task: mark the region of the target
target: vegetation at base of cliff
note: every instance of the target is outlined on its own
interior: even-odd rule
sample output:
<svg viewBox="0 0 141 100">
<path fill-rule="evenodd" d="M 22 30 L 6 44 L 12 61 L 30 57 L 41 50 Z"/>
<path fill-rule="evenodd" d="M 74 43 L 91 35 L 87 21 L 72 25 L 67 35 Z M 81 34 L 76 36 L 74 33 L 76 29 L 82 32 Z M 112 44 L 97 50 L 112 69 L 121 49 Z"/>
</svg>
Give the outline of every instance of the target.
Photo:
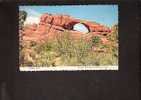
<svg viewBox="0 0 141 100">
<path fill-rule="evenodd" d="M 86 66 L 84 65 L 92 66 L 99 65 L 97 66 L 104 65 L 117 65 L 118 63 L 118 26 L 116 25 L 112 27 L 113 32 L 107 36 L 108 40 L 110 41 L 109 44 L 101 44 L 100 39 L 98 36 L 92 37 L 91 41 L 87 42 L 82 39 L 75 41 L 71 39 L 68 32 L 64 32 L 63 34 L 56 37 L 56 40 L 52 41 L 48 41 L 42 44 L 37 44 L 34 42 L 24 43 L 20 52 L 20 66 L 49 66 L 47 67 L 56 66 L 82 66 L 80 65 Z M 95 51 L 93 51 L 93 47 L 97 49 L 99 49 Z"/>
<path fill-rule="evenodd" d="M 23 30 L 25 19 L 26 21 L 27 16 L 27 12 L 23 10 L 21 11 L 20 9 L 19 14 L 19 51 L 22 51 L 25 49 L 23 48 L 27 48 L 25 47 L 24 46 L 22 42 L 23 40 L 22 36 L 23 38 L 23 34 L 20 32 Z M 20 53 L 21 55 L 21 52 Z M 22 55 L 23 55 L 23 54 L 22 53 Z M 22 49 L 23 49 L 23 50 L 22 50 Z"/>
<path fill-rule="evenodd" d="M 22 28 L 27 17 L 27 12 L 25 11 L 19 11 L 19 29 L 23 29 Z"/>
</svg>

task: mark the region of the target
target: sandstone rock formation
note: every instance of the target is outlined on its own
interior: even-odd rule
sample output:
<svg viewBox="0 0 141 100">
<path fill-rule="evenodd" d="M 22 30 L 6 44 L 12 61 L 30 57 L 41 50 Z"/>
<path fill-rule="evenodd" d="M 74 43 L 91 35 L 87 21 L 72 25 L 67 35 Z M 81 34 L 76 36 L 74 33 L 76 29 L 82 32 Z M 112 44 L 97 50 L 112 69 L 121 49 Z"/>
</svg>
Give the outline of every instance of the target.
<svg viewBox="0 0 141 100">
<path fill-rule="evenodd" d="M 70 16 L 66 15 L 53 15 L 46 13 L 41 16 L 39 24 L 35 24 L 29 25 L 25 27 L 24 27 L 22 31 L 20 31 L 20 34 L 22 34 L 22 40 L 25 41 L 32 41 L 40 43 L 38 42 L 43 42 L 47 40 L 54 39 L 58 34 L 62 34 L 64 32 L 69 32 L 71 37 L 72 36 L 74 39 L 78 39 L 82 37 L 89 39 L 93 36 L 100 36 L 103 43 L 105 43 L 107 42 L 106 35 L 111 33 L 111 30 L 107 27 L 103 25 L 101 25 L 97 23 L 84 20 L 76 19 Z M 73 30 L 73 26 L 78 23 L 84 24 L 87 28 L 88 28 L 89 32 L 88 34 L 83 34 L 83 32 L 81 32 Z"/>
</svg>

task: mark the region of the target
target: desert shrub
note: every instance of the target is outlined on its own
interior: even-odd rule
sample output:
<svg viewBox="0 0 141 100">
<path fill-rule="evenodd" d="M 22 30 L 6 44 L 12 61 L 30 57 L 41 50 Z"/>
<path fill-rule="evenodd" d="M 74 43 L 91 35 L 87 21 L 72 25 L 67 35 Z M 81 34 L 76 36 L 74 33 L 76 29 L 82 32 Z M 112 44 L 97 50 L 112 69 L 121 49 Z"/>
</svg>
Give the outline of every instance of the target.
<svg viewBox="0 0 141 100">
<path fill-rule="evenodd" d="M 23 26 L 27 16 L 27 12 L 25 11 L 19 11 L 19 29 L 22 29 Z"/>
<path fill-rule="evenodd" d="M 62 34 L 57 36 L 56 38 L 56 42 L 55 49 L 60 55 L 65 55 L 69 57 L 71 57 L 72 52 L 71 51 L 72 47 L 73 49 L 72 45 L 73 47 L 72 43 L 73 44 L 69 35 L 67 32 L 66 32 L 62 33 Z"/>
<path fill-rule="evenodd" d="M 96 36 L 92 37 L 92 44 L 94 45 L 98 45 L 100 42 L 100 37 Z"/>
<path fill-rule="evenodd" d="M 20 66 L 32 66 L 34 62 L 34 58 L 33 60 L 35 53 L 36 55 L 36 51 L 33 49 L 35 48 L 37 44 L 36 43 L 31 41 L 32 42 L 27 41 L 29 42 L 25 41 L 27 42 L 24 41 L 20 41 L 22 42 L 20 47 L 22 47 L 18 49 L 20 50 L 19 54 Z"/>
<path fill-rule="evenodd" d="M 56 47 L 56 51 L 61 55 L 63 60 L 64 60 L 64 64 L 67 65 L 81 65 L 86 63 L 82 60 L 88 55 L 88 49 L 89 51 L 90 47 L 89 43 L 85 42 L 83 39 L 77 40 L 76 41 L 71 39 L 68 32 L 66 32 L 57 38 L 56 44 L 57 43 L 55 47 Z M 71 62 L 75 62 L 74 64 Z"/>
<path fill-rule="evenodd" d="M 36 45 L 37 46 L 33 49 L 36 51 L 36 54 L 34 58 L 35 63 L 32 65 L 37 66 L 43 66 L 41 67 L 46 66 L 54 66 L 52 65 L 53 61 L 52 63 L 53 59 L 55 59 L 56 55 L 56 53 L 55 53 L 53 48 L 54 44 L 54 42 L 46 41 L 48 42 L 42 43 L 44 44 Z"/>
<path fill-rule="evenodd" d="M 20 67 L 21 65 L 28 64 L 30 65 L 31 64 L 31 61 L 30 60 L 26 60 L 26 59 L 31 59 L 29 58 L 29 55 L 27 55 L 27 50 L 26 50 L 27 45 L 26 44 L 25 45 L 22 38 L 23 37 L 22 31 L 24 24 L 25 21 L 27 16 L 27 13 L 25 11 L 19 11 L 19 51 L 21 52 L 19 53 Z M 25 59 L 25 58 L 27 58 Z M 26 56 L 27 55 L 27 56 Z"/>
<path fill-rule="evenodd" d="M 113 54 L 116 56 L 118 56 L 118 24 L 115 24 L 112 28 L 113 31 L 108 37 L 111 42 L 111 46 Z"/>
<path fill-rule="evenodd" d="M 94 36 L 96 37 L 92 37 L 92 41 L 88 42 L 84 41 L 83 39 L 77 40 L 72 39 L 67 31 L 58 35 L 57 36 L 55 40 L 44 42 L 46 43 L 41 44 L 37 44 L 33 42 L 32 42 L 26 46 L 27 45 L 24 45 L 24 49 L 20 52 L 21 54 L 21 65 L 24 66 L 30 65 L 35 66 L 59 66 L 57 65 L 64 66 L 62 65 L 69 66 L 78 66 L 85 65 L 89 66 L 110 65 L 117 65 L 118 63 L 118 30 L 115 29 L 111 34 L 107 36 L 107 37 L 110 42 L 109 44 L 101 44 L 100 39 L 100 37 Z M 104 50 L 103 52 L 93 51 L 91 51 L 91 50 L 93 46 Z M 32 52 L 25 53 L 27 52 L 26 48 L 30 48 L 30 51 Z M 28 58 L 27 56 L 28 54 Z"/>
</svg>

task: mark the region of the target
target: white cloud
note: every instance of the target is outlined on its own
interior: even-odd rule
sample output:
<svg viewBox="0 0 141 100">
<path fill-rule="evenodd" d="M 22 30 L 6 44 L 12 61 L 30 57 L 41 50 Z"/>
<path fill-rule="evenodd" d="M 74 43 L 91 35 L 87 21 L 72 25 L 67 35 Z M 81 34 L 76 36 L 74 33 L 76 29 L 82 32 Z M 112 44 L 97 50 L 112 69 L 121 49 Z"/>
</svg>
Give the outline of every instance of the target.
<svg viewBox="0 0 141 100">
<path fill-rule="evenodd" d="M 33 9 L 28 7 L 29 6 L 21 6 L 20 5 L 19 10 L 23 10 L 27 12 L 27 16 L 33 16 L 38 17 L 42 14 L 41 13 Z"/>
<path fill-rule="evenodd" d="M 20 5 L 19 10 L 23 10 L 27 12 L 27 17 L 24 23 L 25 24 L 34 24 L 32 23 L 38 24 L 40 20 L 41 13 L 27 6 L 21 6 Z"/>
<path fill-rule="evenodd" d="M 38 24 L 40 22 L 40 18 L 38 17 L 28 16 L 30 17 L 27 17 L 24 23 L 25 24 L 34 24 L 32 23 Z"/>
<path fill-rule="evenodd" d="M 28 16 L 34 16 L 39 17 L 41 14 L 38 12 L 32 9 L 28 9 L 28 14 L 31 14 Z"/>
</svg>

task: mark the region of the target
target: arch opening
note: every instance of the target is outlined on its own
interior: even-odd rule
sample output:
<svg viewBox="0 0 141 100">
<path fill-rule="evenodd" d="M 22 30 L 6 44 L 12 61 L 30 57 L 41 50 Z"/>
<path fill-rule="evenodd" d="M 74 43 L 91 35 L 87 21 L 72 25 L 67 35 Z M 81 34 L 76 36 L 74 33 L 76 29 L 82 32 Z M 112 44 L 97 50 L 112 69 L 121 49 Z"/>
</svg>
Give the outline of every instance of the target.
<svg viewBox="0 0 141 100">
<path fill-rule="evenodd" d="M 90 32 L 89 28 L 84 24 L 82 23 L 77 23 L 73 25 L 72 30 L 73 30 L 84 33 L 86 34 Z"/>
</svg>

